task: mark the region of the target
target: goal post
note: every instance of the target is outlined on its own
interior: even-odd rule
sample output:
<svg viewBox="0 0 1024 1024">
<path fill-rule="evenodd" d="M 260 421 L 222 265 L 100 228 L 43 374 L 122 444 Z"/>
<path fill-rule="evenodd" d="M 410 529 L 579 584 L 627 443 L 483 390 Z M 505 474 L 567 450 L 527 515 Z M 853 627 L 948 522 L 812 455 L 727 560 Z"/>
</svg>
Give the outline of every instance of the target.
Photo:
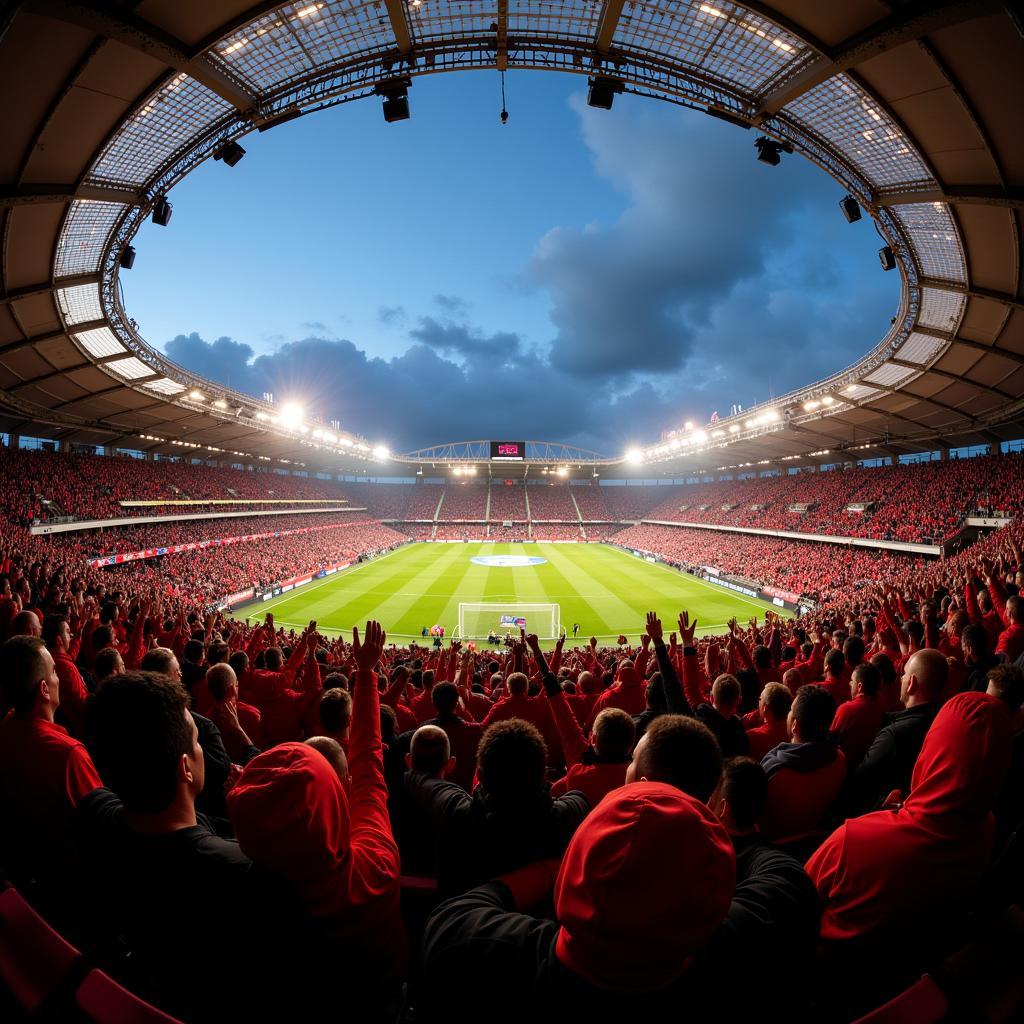
<svg viewBox="0 0 1024 1024">
<path fill-rule="evenodd" d="M 556 603 L 527 603 L 511 602 L 465 603 L 460 602 L 458 608 L 458 637 L 462 639 L 485 639 L 492 634 L 504 636 L 506 632 L 518 635 L 520 627 L 530 633 L 534 633 L 541 639 L 557 639 L 560 633 L 560 606 Z"/>
</svg>

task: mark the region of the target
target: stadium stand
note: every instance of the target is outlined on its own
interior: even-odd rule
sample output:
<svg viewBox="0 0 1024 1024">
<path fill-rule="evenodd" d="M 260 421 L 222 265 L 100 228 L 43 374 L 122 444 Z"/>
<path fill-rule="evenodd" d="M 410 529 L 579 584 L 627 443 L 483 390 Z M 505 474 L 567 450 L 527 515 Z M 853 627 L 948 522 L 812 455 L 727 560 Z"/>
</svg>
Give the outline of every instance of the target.
<svg viewBox="0 0 1024 1024">
<path fill-rule="evenodd" d="M 562 484 L 529 485 L 528 492 L 531 517 L 533 521 L 555 520 L 560 521 L 579 521 L 579 516 L 568 485 Z"/>
<path fill-rule="evenodd" d="M 123 3 L 0 3 L 0 435 L 0 1020 L 109 1024 L 350 1019 L 375 1024 L 521 1024 L 525 1021 L 1013 1022 L 1023 1017 L 1024 486 L 1020 457 L 997 454 L 1021 439 L 1024 348 L 1020 263 L 1024 136 L 1019 130 L 1024 41 L 1019 4 L 912 2 L 435 4 L 161 2 Z M 406 91 L 424 73 L 497 66 L 586 74 L 593 108 L 645 94 L 718 115 L 722 132 L 757 126 L 757 158 L 767 166 L 807 157 L 833 176 L 847 221 L 871 217 L 901 299 L 887 329 L 854 364 L 744 411 L 728 353 L 690 391 L 733 411 L 693 426 L 684 407 L 661 440 L 607 459 L 532 459 L 602 475 L 578 502 L 582 531 L 693 570 L 702 565 L 814 597 L 795 620 L 733 621 L 698 636 L 692 609 L 634 624 L 644 640 L 605 645 L 575 637 L 545 654 L 531 636 L 497 650 L 391 643 L 377 622 L 338 638 L 309 625 L 229 617 L 219 605 L 232 590 L 369 556 L 415 537 L 443 539 L 468 527 L 453 520 L 480 497 L 447 481 L 446 459 L 400 457 L 328 420 L 201 379 L 146 343 L 123 303 L 119 268 L 131 268 L 139 229 L 194 167 L 231 176 L 251 133 L 363 94 L 383 96 L 387 121 L 409 113 Z M 184 499 L 240 502 L 249 523 L 262 502 L 349 501 L 366 513 L 276 517 L 278 535 L 98 568 L 85 558 L 156 540 L 148 525 L 33 535 L 32 522 L 139 516 L 120 501 Z M 486 537 L 522 540 L 566 524 L 538 524 L 566 495 L 531 495 L 525 466 L 508 463 L 512 484 L 488 484 Z M 246 474 L 225 467 L 72 453 L 123 446 L 282 469 Z M 595 370 L 608 355 L 594 348 L 576 367 L 603 409 L 631 397 Z M 809 343 L 827 351 L 839 309 L 797 314 Z M 443 483 L 396 485 L 316 479 L 318 471 L 337 477 L 436 473 Z M 982 448 L 992 457 L 872 468 L 856 464 Z M 677 310 L 650 308 L 651 323 L 623 323 L 623 344 L 641 347 Z M 770 390 L 776 339 L 751 315 L 748 329 Z M 509 215 L 493 180 L 480 238 L 498 239 Z M 802 531 L 869 543 L 833 545 L 721 530 Z M 207 539 L 223 520 L 169 523 L 163 536 Z M 528 349 L 520 384 L 560 397 Z M 614 310 L 620 297 L 581 287 L 592 317 Z M 649 353 L 633 401 L 660 390 Z M 886 548 L 886 543 L 942 547 L 941 558 Z M 493 403 L 503 399 L 483 364 L 480 388 Z M 20 441 L 60 447 L 57 453 L 22 453 Z M 413 160 L 405 177 L 430 202 Z"/>
<path fill-rule="evenodd" d="M 449 485 L 446 489 L 441 511 L 441 520 L 477 520 L 482 522 L 486 519 L 487 497 L 487 484 L 461 483 L 456 485 Z"/>
<path fill-rule="evenodd" d="M 956 533 L 966 516 L 982 506 L 1003 512 L 1024 488 L 1024 458 L 1018 454 L 912 465 L 857 468 L 691 485 L 679 489 L 645 516 L 650 519 L 738 526 L 816 534 L 938 544 Z M 865 505 L 864 511 L 848 512 L 849 505 Z"/>
<path fill-rule="evenodd" d="M 526 522 L 527 518 L 526 503 L 524 495 L 526 488 L 517 482 L 509 484 L 495 481 L 491 487 L 490 510 L 490 523 L 499 524 L 504 521 Z"/>
</svg>

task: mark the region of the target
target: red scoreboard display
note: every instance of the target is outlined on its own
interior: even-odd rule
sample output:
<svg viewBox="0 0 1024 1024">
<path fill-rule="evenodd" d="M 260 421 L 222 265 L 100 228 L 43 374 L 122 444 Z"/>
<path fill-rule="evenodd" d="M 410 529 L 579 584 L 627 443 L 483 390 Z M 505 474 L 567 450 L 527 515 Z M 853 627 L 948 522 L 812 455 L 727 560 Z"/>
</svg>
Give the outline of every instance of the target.
<svg viewBox="0 0 1024 1024">
<path fill-rule="evenodd" d="M 525 442 L 519 441 L 491 441 L 490 446 L 491 450 L 490 455 L 491 461 L 523 461 L 525 457 Z"/>
</svg>

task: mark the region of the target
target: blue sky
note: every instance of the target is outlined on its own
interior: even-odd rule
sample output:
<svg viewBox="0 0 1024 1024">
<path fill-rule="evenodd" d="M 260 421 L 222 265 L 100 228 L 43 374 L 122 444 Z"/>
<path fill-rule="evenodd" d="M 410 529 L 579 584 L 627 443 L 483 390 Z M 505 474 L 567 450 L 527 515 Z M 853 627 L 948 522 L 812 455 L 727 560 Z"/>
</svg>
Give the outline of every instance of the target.
<svg viewBox="0 0 1024 1024">
<path fill-rule="evenodd" d="M 302 400 L 311 410 L 399 451 L 454 440 L 503 435 L 575 442 L 611 455 L 679 423 L 773 396 L 848 364 L 879 340 L 898 304 L 898 277 L 880 272 L 875 255 L 880 243 L 869 221 L 846 225 L 836 205 L 844 192 L 822 172 L 794 155 L 774 169 L 755 162 L 753 135 L 695 112 L 631 96 L 620 96 L 612 113 L 585 107 L 583 78 L 521 72 L 507 75 L 509 124 L 501 127 L 498 74 L 464 73 L 417 78 L 410 92 L 411 120 L 387 126 L 377 100 L 354 102 L 242 140 L 248 155 L 233 169 L 209 161 L 173 191 L 174 215 L 169 230 L 146 225 L 136 242 L 140 259 L 123 279 L 127 307 L 147 339 L 184 365 L 242 390 Z"/>
</svg>

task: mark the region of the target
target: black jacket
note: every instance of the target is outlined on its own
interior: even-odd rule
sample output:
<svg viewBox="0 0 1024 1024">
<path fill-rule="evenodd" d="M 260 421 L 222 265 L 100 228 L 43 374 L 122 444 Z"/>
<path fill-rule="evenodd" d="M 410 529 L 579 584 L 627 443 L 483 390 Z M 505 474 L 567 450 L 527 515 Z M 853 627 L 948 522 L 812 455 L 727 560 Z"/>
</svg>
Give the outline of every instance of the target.
<svg viewBox="0 0 1024 1024">
<path fill-rule="evenodd" d="M 413 771 L 406 776 L 407 795 L 431 822 L 435 842 L 438 885 L 443 896 L 458 893 L 498 875 L 541 859 L 560 856 L 580 823 L 591 809 L 584 793 L 573 791 L 553 800 L 546 789 L 530 802 L 513 809 L 496 807 L 480 785 L 471 796 L 457 784 Z"/>
<path fill-rule="evenodd" d="M 873 811 L 895 788 L 905 795 L 909 792 L 911 777 L 926 734 L 940 707 L 938 701 L 887 714 L 883 725 L 850 781 L 848 808 L 848 817 Z"/>
<path fill-rule="evenodd" d="M 585 1021 L 589 1024 L 620 1024 L 627 1020 L 738 1020 L 741 1014 L 756 1013 L 761 1020 L 776 1019 L 769 1010 L 785 1011 L 786 1020 L 800 1020 L 801 1010 L 795 1003 L 793 986 L 778 985 L 778 970 L 791 972 L 793 963 L 810 963 L 817 929 L 816 893 L 798 861 L 753 837 L 737 841 L 737 886 L 729 913 L 706 947 L 698 952 L 683 975 L 667 989 L 652 993 L 616 993 L 597 988 L 562 965 L 554 953 L 559 923 L 516 912 L 511 892 L 502 882 L 492 881 L 441 905 L 429 920 L 424 937 L 422 1009 L 424 1021 L 457 1024 L 486 1020 L 511 1024 L 532 1020 Z M 700 879 L 680 879 L 680 884 L 700 884 Z M 643 907 L 637 907 L 638 923 L 643 919 Z M 777 993 L 778 1005 L 765 1005 Z"/>
</svg>

